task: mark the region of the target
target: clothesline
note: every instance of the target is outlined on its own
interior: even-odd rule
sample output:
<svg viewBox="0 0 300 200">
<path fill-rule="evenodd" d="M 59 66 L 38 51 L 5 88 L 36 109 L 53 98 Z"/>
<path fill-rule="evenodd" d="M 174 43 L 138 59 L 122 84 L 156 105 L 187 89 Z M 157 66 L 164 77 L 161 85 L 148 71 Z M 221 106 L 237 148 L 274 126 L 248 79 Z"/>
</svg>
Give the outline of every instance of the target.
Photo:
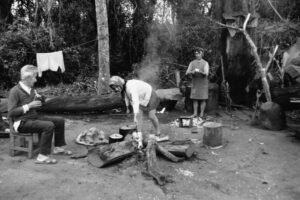
<svg viewBox="0 0 300 200">
<path fill-rule="evenodd" d="M 61 50 L 63 51 L 67 49 L 70 49 L 80 46 L 93 42 L 97 41 L 99 39 L 93 39 L 95 40 L 91 40 L 80 44 L 69 47 L 67 47 Z M 18 50 L 6 48 L 6 50 L 8 50 L 18 52 L 23 52 L 25 51 L 19 50 Z M 34 52 L 26 51 L 24 52 L 27 53 L 35 54 L 38 52 Z"/>
</svg>

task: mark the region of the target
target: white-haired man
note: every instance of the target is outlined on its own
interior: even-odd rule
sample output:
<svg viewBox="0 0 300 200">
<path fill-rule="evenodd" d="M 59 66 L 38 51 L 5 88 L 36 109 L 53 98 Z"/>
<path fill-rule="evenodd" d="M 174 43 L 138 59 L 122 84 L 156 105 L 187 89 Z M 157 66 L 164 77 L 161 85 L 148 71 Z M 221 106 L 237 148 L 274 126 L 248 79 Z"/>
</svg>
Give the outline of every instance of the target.
<svg viewBox="0 0 300 200">
<path fill-rule="evenodd" d="M 126 104 L 127 112 L 129 114 L 129 105 L 131 104 L 133 110 L 134 116 L 133 120 L 137 125 L 139 130 L 141 130 L 141 124 L 138 119 L 138 115 L 139 113 L 143 114 L 143 112 L 148 112 L 148 116 L 152 123 L 155 129 L 155 135 L 160 137 L 160 132 L 159 123 L 158 119 L 156 115 L 156 109 L 160 102 L 160 100 L 151 85 L 141 80 L 137 80 L 133 79 L 125 82 L 125 80 L 118 76 L 112 76 L 109 81 L 109 86 L 116 92 L 121 92 Z"/>
<path fill-rule="evenodd" d="M 36 160 L 36 163 L 41 164 L 54 164 L 58 162 L 54 159 L 49 156 L 51 152 L 52 142 L 53 134 L 54 136 L 54 143 L 53 154 L 71 154 L 71 151 L 67 151 L 62 147 L 67 144 L 65 143 L 64 126 L 65 123 L 63 118 L 59 117 L 41 116 L 37 114 L 37 108 L 42 107 L 42 100 L 41 95 L 38 94 L 34 88 L 33 90 L 34 83 L 38 80 L 36 79 L 37 73 L 37 67 L 30 65 L 26 65 L 21 68 L 21 81 L 15 86 L 11 89 L 9 93 L 8 104 L 8 114 L 9 118 L 13 120 L 13 127 L 15 131 L 25 133 L 35 132 L 41 135 L 41 139 L 39 143 L 39 153 Z"/>
</svg>

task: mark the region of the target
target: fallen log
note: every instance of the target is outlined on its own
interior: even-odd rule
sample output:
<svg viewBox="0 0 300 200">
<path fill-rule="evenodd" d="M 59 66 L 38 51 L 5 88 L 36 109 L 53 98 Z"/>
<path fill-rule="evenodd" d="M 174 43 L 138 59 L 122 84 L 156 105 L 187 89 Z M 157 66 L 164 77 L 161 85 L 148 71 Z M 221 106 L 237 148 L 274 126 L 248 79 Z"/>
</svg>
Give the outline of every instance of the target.
<svg viewBox="0 0 300 200">
<path fill-rule="evenodd" d="M 123 105 L 122 99 L 120 94 L 114 93 L 107 95 L 85 96 L 72 97 L 70 96 L 63 96 L 46 99 L 46 101 L 40 109 L 40 111 L 45 112 L 98 112 L 106 110 L 108 110 L 119 107 Z"/>
<path fill-rule="evenodd" d="M 120 107 L 120 106 L 124 105 L 121 95 L 118 93 L 114 93 L 106 95 L 84 96 L 70 97 L 72 96 L 62 96 L 58 97 L 48 98 L 39 111 L 46 112 L 98 112 Z M 177 102 L 182 96 L 179 90 L 180 89 L 172 88 L 170 89 L 163 89 L 157 90 L 158 96 L 163 102 L 169 101 L 173 101 Z"/>
<path fill-rule="evenodd" d="M 120 94 L 118 93 L 113 93 L 106 95 L 82 96 L 63 96 L 46 98 L 46 100 L 42 107 L 38 111 L 45 112 L 53 113 L 70 112 L 99 112 L 121 107 L 124 103 Z M 182 96 L 178 88 L 172 88 L 170 89 L 161 89 L 157 90 L 158 97 L 161 99 L 161 108 L 165 107 L 169 110 L 173 109 L 177 102 Z M 1 97 L 0 102 L 0 112 L 5 113 L 8 111 L 7 103 L 7 99 Z"/>
</svg>

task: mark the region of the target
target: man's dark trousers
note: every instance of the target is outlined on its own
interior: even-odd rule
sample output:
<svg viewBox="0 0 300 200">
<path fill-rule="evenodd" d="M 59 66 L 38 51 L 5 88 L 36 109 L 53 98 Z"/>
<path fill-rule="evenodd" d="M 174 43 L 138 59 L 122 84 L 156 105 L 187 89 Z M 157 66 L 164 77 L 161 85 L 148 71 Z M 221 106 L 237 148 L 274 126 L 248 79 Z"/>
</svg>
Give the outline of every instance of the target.
<svg viewBox="0 0 300 200">
<path fill-rule="evenodd" d="M 22 120 L 19 126 L 18 131 L 18 132 L 27 133 L 37 133 L 41 135 L 41 139 L 39 142 L 39 146 L 40 154 L 47 155 L 51 154 L 51 149 L 53 134 L 54 132 L 54 146 L 58 147 L 66 145 L 64 133 L 65 126 L 65 122 L 63 118 L 59 117 L 47 116 L 39 116 L 37 119 L 33 120 L 30 119 Z"/>
</svg>

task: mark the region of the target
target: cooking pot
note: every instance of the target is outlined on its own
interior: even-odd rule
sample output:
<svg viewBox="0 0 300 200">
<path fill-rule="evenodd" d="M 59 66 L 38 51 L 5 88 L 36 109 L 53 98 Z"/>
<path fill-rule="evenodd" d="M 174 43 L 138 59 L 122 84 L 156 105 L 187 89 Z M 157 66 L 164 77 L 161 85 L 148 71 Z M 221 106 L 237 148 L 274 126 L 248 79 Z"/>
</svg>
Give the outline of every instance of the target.
<svg viewBox="0 0 300 200">
<path fill-rule="evenodd" d="M 122 126 L 119 130 L 119 134 L 121 134 L 125 139 L 126 135 L 131 134 L 135 131 L 137 131 L 137 126 L 135 125 L 124 125 L 126 126 Z"/>
<path fill-rule="evenodd" d="M 119 134 L 113 134 L 109 136 L 109 143 L 121 142 L 123 140 L 123 136 Z"/>
</svg>

